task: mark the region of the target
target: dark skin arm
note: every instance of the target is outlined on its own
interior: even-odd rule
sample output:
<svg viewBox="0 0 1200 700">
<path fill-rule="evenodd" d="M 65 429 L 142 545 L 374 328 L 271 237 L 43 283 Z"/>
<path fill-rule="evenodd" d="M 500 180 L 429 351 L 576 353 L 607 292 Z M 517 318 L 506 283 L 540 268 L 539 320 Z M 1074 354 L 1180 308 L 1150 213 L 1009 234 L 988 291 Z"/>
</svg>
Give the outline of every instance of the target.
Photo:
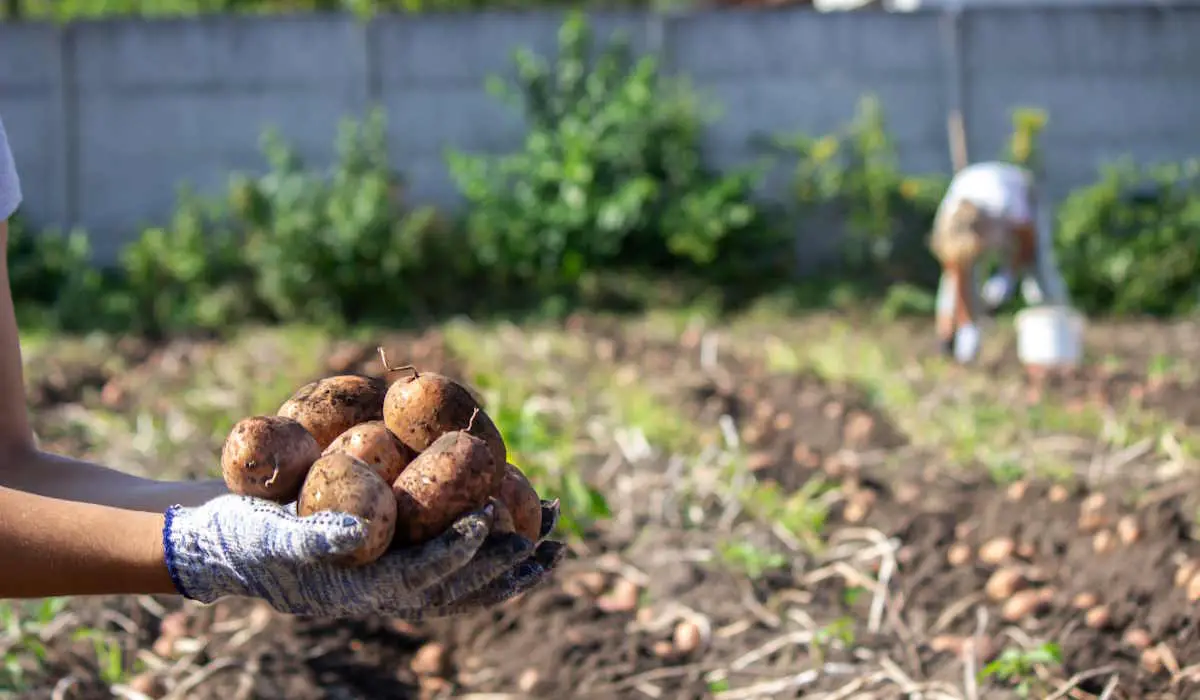
<svg viewBox="0 0 1200 700">
<path fill-rule="evenodd" d="M 107 594 L 172 594 L 176 592 L 164 563 L 162 543 L 163 515 L 42 497 L 0 487 L 0 564 L 6 573 L 0 579 L 0 598 L 35 598 L 53 596 Z"/>
</svg>

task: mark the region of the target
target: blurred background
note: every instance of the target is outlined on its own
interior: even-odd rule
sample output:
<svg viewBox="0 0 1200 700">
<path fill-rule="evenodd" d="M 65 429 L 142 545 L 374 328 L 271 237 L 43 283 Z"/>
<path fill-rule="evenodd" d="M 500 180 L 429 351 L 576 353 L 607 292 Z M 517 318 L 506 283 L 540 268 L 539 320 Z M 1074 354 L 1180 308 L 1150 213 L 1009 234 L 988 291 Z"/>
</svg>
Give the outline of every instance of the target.
<svg viewBox="0 0 1200 700">
<path fill-rule="evenodd" d="M 455 0 L 2 0 L 0 109 L 26 192 L 8 251 L 36 429 L 45 448 L 165 479 L 214 478 L 223 438 L 240 417 L 273 412 L 300 385 L 328 373 L 383 371 L 377 357 L 449 374 L 480 391 L 515 460 L 545 497 L 561 497 L 570 556 L 551 584 L 482 615 L 417 625 L 387 619 L 295 620 L 239 599 L 204 608 L 167 597 L 29 601 L 0 605 L 0 696 L 20 698 L 902 698 L 1185 698 L 1196 692 L 1200 661 L 1196 475 L 1200 419 L 1200 185 L 1200 11 L 1193 4 L 1121 2 L 643 2 L 575 3 Z M 1065 378 L 1030 376 L 1018 359 L 1012 321 L 1016 300 L 985 326 L 980 362 L 958 367 L 937 355 L 931 314 L 938 269 L 924 242 L 951 174 L 965 163 L 995 158 L 1029 166 L 1055 213 L 1055 255 L 1087 325 L 1084 364 Z"/>
</svg>

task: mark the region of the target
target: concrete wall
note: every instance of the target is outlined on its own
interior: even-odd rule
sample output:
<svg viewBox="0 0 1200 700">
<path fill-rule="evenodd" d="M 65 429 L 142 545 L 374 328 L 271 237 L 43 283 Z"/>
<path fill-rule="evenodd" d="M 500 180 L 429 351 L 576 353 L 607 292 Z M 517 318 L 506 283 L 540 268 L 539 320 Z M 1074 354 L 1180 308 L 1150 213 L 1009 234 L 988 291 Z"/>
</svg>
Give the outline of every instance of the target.
<svg viewBox="0 0 1200 700">
<path fill-rule="evenodd" d="M 0 107 L 26 188 L 25 213 L 40 225 L 83 225 L 94 233 L 100 258 L 108 258 L 146 222 L 163 221 L 183 181 L 208 192 L 223 185 L 231 169 L 262 170 L 259 140 L 263 127 L 276 126 L 315 163 L 329 163 L 338 120 L 380 102 L 387 110 L 391 154 L 422 201 L 453 205 L 457 201 L 442 158 L 445 146 L 496 153 L 519 145 L 523 128 L 517 116 L 485 92 L 484 79 L 494 73 L 511 74 L 511 52 L 520 45 L 551 53 L 562 16 L 554 13 L 486 13 L 456 16 L 386 17 L 364 24 L 350 17 L 222 18 L 155 22 L 109 21 L 68 26 L 0 25 Z M 943 12 L 818 14 L 805 10 L 706 12 L 666 17 L 631 13 L 596 15 L 592 24 L 602 35 L 617 29 L 628 32 L 638 50 L 658 53 L 671 73 L 681 73 L 721 103 L 723 117 L 708 133 L 708 146 L 717 164 L 734 164 L 754 157 L 750 137 L 782 132 L 831 130 L 852 116 L 858 98 L 868 91 L 881 97 L 905 166 L 920 171 L 951 171 L 945 114 L 956 103 L 965 110 L 971 159 L 996 157 L 1009 133 L 1010 109 L 1024 105 L 1048 108 L 1052 122 L 1046 133 L 1050 193 L 1057 196 L 1093 177 L 1098 164 L 1125 153 L 1140 159 L 1180 158 L 1200 154 L 1200 8 L 1148 6 Z"/>
</svg>

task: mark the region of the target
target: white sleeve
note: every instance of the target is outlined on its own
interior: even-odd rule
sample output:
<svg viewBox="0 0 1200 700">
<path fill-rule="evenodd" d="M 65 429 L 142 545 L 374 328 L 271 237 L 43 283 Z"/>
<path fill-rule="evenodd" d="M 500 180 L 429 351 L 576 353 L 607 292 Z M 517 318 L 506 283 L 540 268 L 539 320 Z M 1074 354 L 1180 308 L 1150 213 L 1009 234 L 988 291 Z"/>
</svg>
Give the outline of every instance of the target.
<svg viewBox="0 0 1200 700">
<path fill-rule="evenodd" d="M 19 177 L 16 168 L 2 120 L 0 120 L 0 222 L 9 219 L 21 203 L 22 195 Z"/>
</svg>

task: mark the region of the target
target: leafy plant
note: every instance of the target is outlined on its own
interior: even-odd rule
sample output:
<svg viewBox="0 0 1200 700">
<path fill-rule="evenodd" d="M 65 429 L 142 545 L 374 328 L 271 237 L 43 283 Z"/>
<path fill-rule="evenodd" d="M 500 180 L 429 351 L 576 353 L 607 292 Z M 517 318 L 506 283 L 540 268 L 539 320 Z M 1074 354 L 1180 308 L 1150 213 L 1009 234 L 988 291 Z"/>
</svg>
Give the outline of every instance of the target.
<svg viewBox="0 0 1200 700">
<path fill-rule="evenodd" d="M 8 264 L 10 287 L 15 305 L 23 323 L 35 321 L 64 330 L 73 330 L 104 324 L 100 316 L 105 298 L 103 291 L 106 286 L 105 275 L 90 264 L 91 247 L 89 239 L 83 230 L 75 229 L 66 234 L 53 230 L 33 231 L 19 213 L 9 221 Z"/>
<path fill-rule="evenodd" d="M 747 511 L 757 519 L 777 525 L 815 551 L 823 547 L 822 533 L 828 518 L 829 504 L 820 497 L 837 486 L 815 477 L 807 481 L 799 490 L 789 493 L 773 482 L 754 483 L 741 494 L 741 499 Z"/>
<path fill-rule="evenodd" d="M 168 226 L 149 228 L 122 252 L 123 283 L 115 304 L 122 306 L 131 330 L 157 335 L 194 330 L 220 330 L 255 316 L 258 310 L 252 292 L 253 271 L 242 254 L 242 238 L 226 224 L 220 202 L 208 201 L 183 188 L 180 193 L 178 206 Z"/>
<path fill-rule="evenodd" d="M 1086 311 L 1098 313 L 1169 315 L 1187 313 L 1200 307 L 1200 236 L 1200 160 L 1193 159 L 1179 163 L 1138 166 L 1126 159 L 1104 169 L 1100 182 L 1072 193 L 1059 209 L 1055 245 L 1056 254 L 1074 304 Z"/>
<path fill-rule="evenodd" d="M 574 465 L 575 454 L 573 446 L 563 430 L 542 413 L 531 400 L 512 385 L 489 373 L 475 374 L 473 384 L 488 395 L 487 409 L 501 431 L 510 454 L 510 462 L 523 471 L 543 499 L 559 499 L 561 503 L 559 529 L 575 537 L 582 537 L 592 523 L 610 518 L 611 510 L 604 494 L 586 481 Z"/>
<path fill-rule="evenodd" d="M 787 565 L 787 558 L 781 554 L 752 545 L 743 541 L 722 543 L 718 549 L 718 554 L 728 565 L 745 574 L 752 579 L 759 579 L 769 571 L 781 569 Z"/>
<path fill-rule="evenodd" d="M 1031 692 L 1042 683 L 1036 675 L 1036 668 L 1040 666 L 1057 665 L 1062 663 L 1061 649 L 1057 643 L 1047 642 L 1031 650 L 1008 647 L 993 661 L 984 667 L 979 673 L 980 680 L 995 676 L 1000 680 L 1015 684 L 1015 691 L 1019 697 L 1029 697 Z"/>
<path fill-rule="evenodd" d="M 1040 145 L 1040 137 L 1048 123 L 1048 116 L 1045 111 L 1037 108 L 1022 107 L 1013 110 L 1012 117 L 1013 130 L 1002 158 L 1010 162 L 1027 168 L 1037 175 L 1042 174 L 1044 165 Z"/>
<path fill-rule="evenodd" d="M 264 150 L 272 170 L 262 177 L 235 176 L 229 192 L 235 224 L 245 231 L 245 261 L 256 271 L 253 290 L 273 317 L 292 320 L 361 322 L 367 320 L 393 320 L 427 312 L 467 293 L 462 284 L 471 262 L 449 228 L 430 206 L 407 210 L 401 198 L 403 181 L 388 163 L 385 124 L 382 112 L 374 109 L 364 123 L 343 119 L 337 139 L 337 161 L 329 176 L 305 166 L 298 153 L 272 131 L 264 136 Z"/>
<path fill-rule="evenodd" d="M 844 224 L 843 263 L 848 273 L 879 275 L 878 283 L 907 282 L 930 287 L 936 278 L 937 268 L 923 243 L 948 182 L 940 175 L 913 176 L 901 172 L 897 150 L 889 134 L 882 107 L 877 98 L 867 94 L 859 103 L 857 113 L 848 125 L 831 133 L 815 137 L 803 134 L 771 139 L 771 146 L 794 160 L 791 188 L 792 211 L 797 220 L 819 222 L 822 227 L 832 220 Z"/>
<path fill-rule="evenodd" d="M 762 215 L 750 196 L 758 173 L 749 169 L 718 176 L 705 169 L 701 153 L 701 134 L 708 114 L 684 83 L 660 75 L 656 57 L 632 58 L 626 41 L 614 38 L 592 62 L 592 35 L 584 15 L 573 12 L 559 31 L 559 54 L 553 63 L 522 48 L 515 55 L 518 78 L 515 88 L 492 78 L 488 89 L 518 109 L 530 127 L 521 151 L 497 157 L 467 155 L 453 150 L 446 155 L 451 172 L 471 208 L 466 220 L 471 246 L 502 287 L 531 287 L 544 291 L 574 288 L 586 272 L 605 267 L 680 267 L 702 269 L 719 265 L 725 272 L 740 264 L 752 264 L 756 242 L 766 235 Z M 739 255 L 727 257 L 736 238 Z"/>
</svg>

